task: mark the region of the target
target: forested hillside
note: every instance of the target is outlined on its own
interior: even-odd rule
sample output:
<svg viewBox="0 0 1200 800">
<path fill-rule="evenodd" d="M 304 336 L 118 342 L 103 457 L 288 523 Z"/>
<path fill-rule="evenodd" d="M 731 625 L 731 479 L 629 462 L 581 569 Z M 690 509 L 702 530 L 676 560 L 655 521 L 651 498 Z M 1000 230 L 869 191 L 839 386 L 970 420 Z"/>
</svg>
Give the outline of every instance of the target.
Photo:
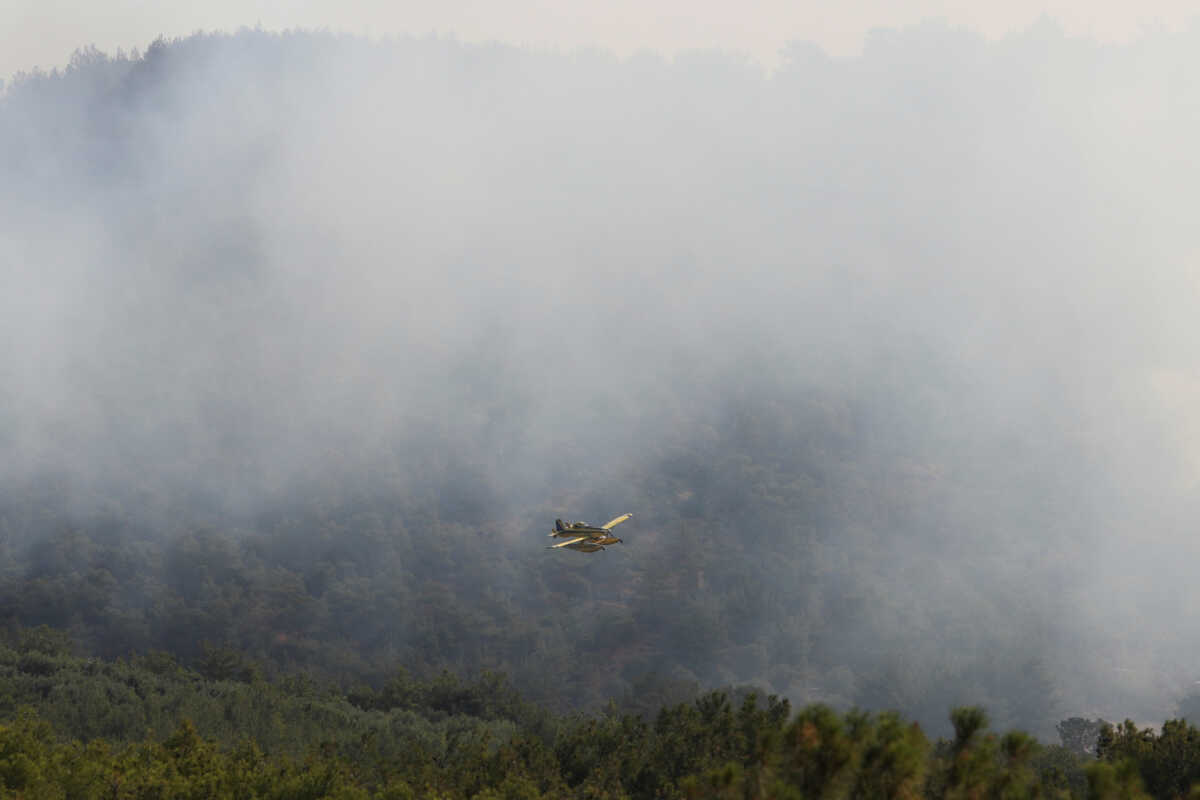
<svg viewBox="0 0 1200 800">
<path fill-rule="evenodd" d="M 836 712 L 821 704 L 794 711 L 786 700 L 749 691 L 711 691 L 648 710 L 610 703 L 595 715 L 554 715 L 527 702 L 501 677 L 490 673 L 468 683 L 445 673 L 423 682 L 398 669 L 378 690 L 362 687 L 347 692 L 296 675 L 265 681 L 260 665 L 229 649 L 209 649 L 192 671 L 160 651 L 116 662 L 72 657 L 65 636 L 46 627 L 7 634 L 0 650 L 0 788 L 12 796 L 95 798 L 186 797 L 580 798 L 1003 797 L 1169 798 L 1183 796 L 1200 777 L 1200 731 L 1183 720 L 1167 721 L 1160 731 L 1076 719 L 1059 726 L 1065 746 L 1040 745 L 1024 732 L 990 732 L 985 711 L 965 706 L 951 710 L 952 736 L 934 741 L 897 713 Z M 1091 746 L 1071 736 L 1068 730 L 1091 730 Z"/>
<path fill-rule="evenodd" d="M 1156 738 L 1143 739 L 1143 753 L 1122 763 L 1119 782 L 1113 768 L 1058 747 L 1041 748 L 1024 733 L 992 734 L 980 709 L 955 709 L 953 741 L 930 742 L 918 727 L 894 715 L 838 714 L 820 705 L 792 714 L 786 699 L 714 691 L 640 715 L 612 704 L 597 716 L 554 716 L 529 705 L 496 675 L 467 684 L 445 674 L 423 683 L 399 671 L 380 689 L 343 693 L 301 678 L 266 683 L 249 662 L 230 651 L 207 653 L 200 672 L 186 670 L 163 652 L 116 663 L 70 657 L 53 631 L 39 628 L 14 637 L 0 649 L 0 711 L 8 722 L 0 723 L 0 788 L 21 797 L 329 797 L 448 798 L 908 796 L 953 797 L 964 791 L 1003 790 L 1010 796 L 1081 796 L 1086 783 L 1137 786 L 1139 764 L 1149 775 L 1166 777 L 1154 758 Z M 250 670 L 241 674 L 216 674 L 234 663 Z M 1108 727 L 1106 744 L 1128 735 Z"/>
<path fill-rule="evenodd" d="M 600 52 L 553 53 L 432 38 L 376 42 L 317 33 L 202 35 L 113 56 L 84 48 L 63 72 L 17 76 L 0 97 L 0 619 L 15 634 L 41 624 L 65 632 L 77 657 L 174 660 L 213 679 L 311 680 L 336 692 L 381 692 L 401 668 L 417 681 L 500 672 L 545 715 L 619 707 L 647 713 L 731 685 L 836 709 L 898 710 L 932 736 L 953 736 L 949 708 L 981 705 L 1000 729 L 1022 728 L 1049 742 L 1064 717 L 1166 720 L 1197 676 L 1193 526 L 1196 482 L 1194 224 L 1180 206 L 1194 190 L 1194 167 L 1172 158 L 1200 135 L 1196 34 L 1158 35 L 1126 48 L 1098 47 L 1043 26 L 995 43 L 936 26 L 875 35 L 860 58 L 836 61 L 798 45 L 776 74 L 724 54 L 617 59 Z M 629 510 L 621 544 L 591 555 L 544 549 L 555 517 L 599 522 Z M 679 768 L 672 779 L 752 781 L 752 753 Z M 871 736 L 910 736 L 894 717 L 877 717 Z M 565 766 L 559 778 L 574 787 L 588 769 Z M 707 775 L 730 758 L 741 772 Z M 114 735 L 68 727 L 65 736 Z"/>
</svg>

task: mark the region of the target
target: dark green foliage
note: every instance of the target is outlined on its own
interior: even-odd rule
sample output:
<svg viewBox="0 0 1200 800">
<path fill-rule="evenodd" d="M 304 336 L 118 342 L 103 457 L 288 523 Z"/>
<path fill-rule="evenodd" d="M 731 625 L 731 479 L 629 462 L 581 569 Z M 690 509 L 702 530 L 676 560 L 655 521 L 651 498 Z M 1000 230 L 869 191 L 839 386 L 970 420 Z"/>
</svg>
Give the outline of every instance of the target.
<svg viewBox="0 0 1200 800">
<path fill-rule="evenodd" d="M 366 748 L 382 757 L 413 749 L 433 757 L 443 757 L 468 718 L 481 736 L 506 737 L 520 724 L 533 735 L 552 736 L 547 716 L 522 701 L 497 676 L 486 676 L 475 684 L 444 676 L 431 683 L 413 683 L 414 702 L 403 707 L 365 708 L 355 705 L 334 688 L 320 686 L 302 676 L 285 676 L 271 683 L 258 679 L 248 683 L 234 676 L 210 677 L 178 666 L 161 654 L 120 662 L 18 652 L 0 646 L 0 717 L 10 717 L 23 707 L 35 707 L 40 717 L 62 732 L 83 740 L 136 741 L 147 735 L 164 737 L 187 718 L 201 734 L 230 747 L 247 737 L 269 753 L 299 755 L 321 744 L 349 752 Z M 445 695 L 488 698 L 475 715 L 445 705 Z M 31 672 L 21 668 L 33 656 L 50 666 Z M 221 660 L 242 663 L 242 655 L 227 652 Z"/>
<path fill-rule="evenodd" d="M 186 721 L 160 743 L 145 742 L 114 748 L 100 741 L 85 746 L 79 742 L 55 740 L 49 725 L 24 716 L 12 724 L 0 726 L 0 789 L 8 796 L 25 797 L 120 798 L 200 798 L 225 797 L 262 798 L 369 798 L 369 792 L 358 784 L 347 764 L 333 759 L 298 761 L 266 758 L 252 743 L 226 752 L 199 736 L 194 726 Z"/>
<path fill-rule="evenodd" d="M 1087 785 L 1087 796 L 1096 800 L 1148 800 L 1151 796 L 1144 791 L 1137 767 L 1133 761 L 1125 760 L 1114 765 L 1106 762 L 1096 763 L 1088 766 L 1086 771 Z"/>
<path fill-rule="evenodd" d="M 1083 761 L 1061 756 L 1050 769 L 1037 742 L 1021 732 L 992 735 L 979 708 L 954 710 L 955 739 L 931 745 L 918 726 L 896 714 L 838 713 L 825 706 L 809 706 L 793 716 L 787 701 L 750 692 L 710 692 L 660 709 L 651 721 L 611 705 L 600 715 L 555 717 L 528 704 L 497 674 L 470 683 L 445 673 L 423 682 L 399 671 L 379 692 L 356 690 L 348 696 L 298 675 L 244 682 L 207 678 L 160 655 L 108 663 L 61 655 L 51 676 L 20 676 L 16 650 L 0 649 L 5 699 L 0 720 L 0 790 L 35 798 L 59 788 L 73 797 L 241 797 L 648 798 L 752 798 L 1083 797 Z M 1086 779 L 1107 797 L 1137 783 L 1137 774 L 1105 765 Z"/>
<path fill-rule="evenodd" d="M 980 732 L 988 727 L 987 713 L 981 708 L 975 707 L 960 707 L 952 710 L 950 716 L 954 731 L 953 747 L 956 754 L 966 752 L 978 739 Z"/>
<path fill-rule="evenodd" d="M 915 796 L 920 790 L 928 767 L 927 757 L 929 745 L 916 723 L 907 723 L 894 713 L 886 713 L 880 717 L 875 727 L 865 726 L 868 734 L 863 746 L 862 761 L 853 796 L 858 797 L 903 798 Z"/>
<path fill-rule="evenodd" d="M 65 631 L 54 629 L 44 625 L 33 628 L 27 628 L 17 627 L 8 631 L 4 638 L 18 652 L 24 654 L 38 653 L 53 656 L 69 655 L 72 651 L 70 637 Z"/>
<path fill-rule="evenodd" d="M 233 711 L 223 698 L 242 684 L 209 680 L 177 668 L 165 684 L 150 667 L 64 658 L 46 697 L 29 694 L 38 716 L 27 708 L 0 725 L 0 787 L 25 796 L 41 796 L 55 786 L 76 797 L 137 796 L 347 797 L 546 798 L 557 797 L 900 798 L 1175 797 L 1185 795 L 1198 780 L 1198 732 L 1183 723 L 1167 723 L 1160 735 L 1126 724 L 1101 736 L 1101 762 L 1090 764 L 1061 747 L 1043 748 L 1025 733 L 992 734 L 979 708 L 956 709 L 951 715 L 956 737 L 931 745 L 918 726 L 895 714 L 837 713 L 821 705 L 803 709 L 792 719 L 786 702 L 770 697 L 764 707 L 751 692 L 735 707 L 728 692 L 706 693 L 690 703 L 662 708 L 652 725 L 636 715 L 615 713 L 556 719 L 549 740 L 522 724 L 496 722 L 473 714 L 451 715 L 416 698 L 483 695 L 498 684 L 495 678 L 465 685 L 445 675 L 430 684 L 409 681 L 408 710 L 355 710 L 338 694 L 299 680 L 257 685 L 261 698 L 257 713 L 275 719 L 273 735 L 254 716 Z M 115 687 L 114 677 L 141 693 L 166 693 L 174 697 L 157 731 L 147 725 L 140 734 L 133 720 L 97 738 L 94 705 L 81 715 L 64 714 L 56 699 L 73 684 Z M 512 695 L 488 712 L 501 708 L 512 708 Z"/>
<path fill-rule="evenodd" d="M 1034 755 L 1031 761 L 1031 767 L 1039 774 L 1040 783 L 1045 789 L 1048 796 L 1066 796 L 1079 797 L 1084 796 L 1087 790 L 1086 769 L 1094 764 L 1094 756 L 1080 755 L 1062 746 L 1049 745 L 1040 748 Z"/>
<path fill-rule="evenodd" d="M 218 681 L 234 680 L 244 683 L 250 683 L 262 678 L 261 668 L 249 661 L 240 652 L 228 647 L 214 647 L 205 642 L 203 646 L 203 653 L 196 665 L 196 671 L 208 679 Z"/>
<path fill-rule="evenodd" d="M 784 738 L 784 751 L 789 756 L 781 766 L 786 781 L 799 787 L 804 796 L 841 796 L 850 786 L 855 750 L 851 732 L 847 728 L 847 721 L 826 706 L 815 706 L 801 711 L 786 731 Z M 866 721 L 850 718 L 850 726 L 859 727 Z"/>
<path fill-rule="evenodd" d="M 1152 797 L 1184 797 L 1200 783 L 1200 731 L 1185 719 L 1165 721 L 1159 733 L 1150 728 L 1139 729 L 1132 721 L 1127 720 L 1118 727 L 1105 723 L 1100 733 L 1097 748 L 1099 757 L 1105 764 L 1095 771 L 1095 780 L 1106 786 L 1131 785 L 1139 782 Z"/>
</svg>

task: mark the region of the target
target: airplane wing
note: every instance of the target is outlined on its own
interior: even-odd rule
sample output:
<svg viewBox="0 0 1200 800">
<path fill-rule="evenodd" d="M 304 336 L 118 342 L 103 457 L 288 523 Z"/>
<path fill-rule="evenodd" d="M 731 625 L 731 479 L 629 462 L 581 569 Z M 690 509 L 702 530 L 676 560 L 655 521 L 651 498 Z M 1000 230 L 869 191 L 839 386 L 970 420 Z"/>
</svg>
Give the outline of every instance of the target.
<svg viewBox="0 0 1200 800">
<path fill-rule="evenodd" d="M 617 517 L 600 527 L 605 530 L 609 530 L 617 525 L 618 525 L 631 518 L 632 514 L 626 513 Z"/>
<path fill-rule="evenodd" d="M 564 541 L 548 547 L 547 549 L 552 549 L 561 548 L 587 540 L 589 537 L 581 536 L 576 538 Z"/>
</svg>

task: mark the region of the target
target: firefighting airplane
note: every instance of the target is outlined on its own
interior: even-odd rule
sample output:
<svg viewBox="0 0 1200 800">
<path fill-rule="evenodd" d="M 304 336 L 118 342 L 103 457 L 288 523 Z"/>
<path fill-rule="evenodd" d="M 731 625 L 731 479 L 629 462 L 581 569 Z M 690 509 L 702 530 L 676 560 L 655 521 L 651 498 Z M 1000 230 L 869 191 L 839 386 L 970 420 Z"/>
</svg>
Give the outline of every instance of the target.
<svg viewBox="0 0 1200 800">
<path fill-rule="evenodd" d="M 612 535 L 611 529 L 631 518 L 631 514 L 625 513 L 601 526 L 591 526 L 584 522 L 564 524 L 560 518 L 555 521 L 555 528 L 548 536 L 565 540 L 546 549 L 565 548 L 589 553 L 599 550 L 604 550 L 606 546 L 622 542 L 623 540 Z"/>
</svg>

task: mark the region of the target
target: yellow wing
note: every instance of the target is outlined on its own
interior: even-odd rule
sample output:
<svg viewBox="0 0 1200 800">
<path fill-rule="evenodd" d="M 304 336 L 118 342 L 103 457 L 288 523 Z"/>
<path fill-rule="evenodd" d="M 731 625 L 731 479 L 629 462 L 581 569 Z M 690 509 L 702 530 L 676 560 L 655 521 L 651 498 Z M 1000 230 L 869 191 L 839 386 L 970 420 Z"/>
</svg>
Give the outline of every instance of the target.
<svg viewBox="0 0 1200 800">
<path fill-rule="evenodd" d="M 631 518 L 632 514 L 626 513 L 615 518 L 604 525 L 600 526 L 602 529 L 609 530 L 618 525 Z"/>
<path fill-rule="evenodd" d="M 565 547 L 576 543 L 583 542 L 590 537 L 580 537 L 564 541 L 548 547 L 547 549 L 553 549 Z"/>
</svg>

